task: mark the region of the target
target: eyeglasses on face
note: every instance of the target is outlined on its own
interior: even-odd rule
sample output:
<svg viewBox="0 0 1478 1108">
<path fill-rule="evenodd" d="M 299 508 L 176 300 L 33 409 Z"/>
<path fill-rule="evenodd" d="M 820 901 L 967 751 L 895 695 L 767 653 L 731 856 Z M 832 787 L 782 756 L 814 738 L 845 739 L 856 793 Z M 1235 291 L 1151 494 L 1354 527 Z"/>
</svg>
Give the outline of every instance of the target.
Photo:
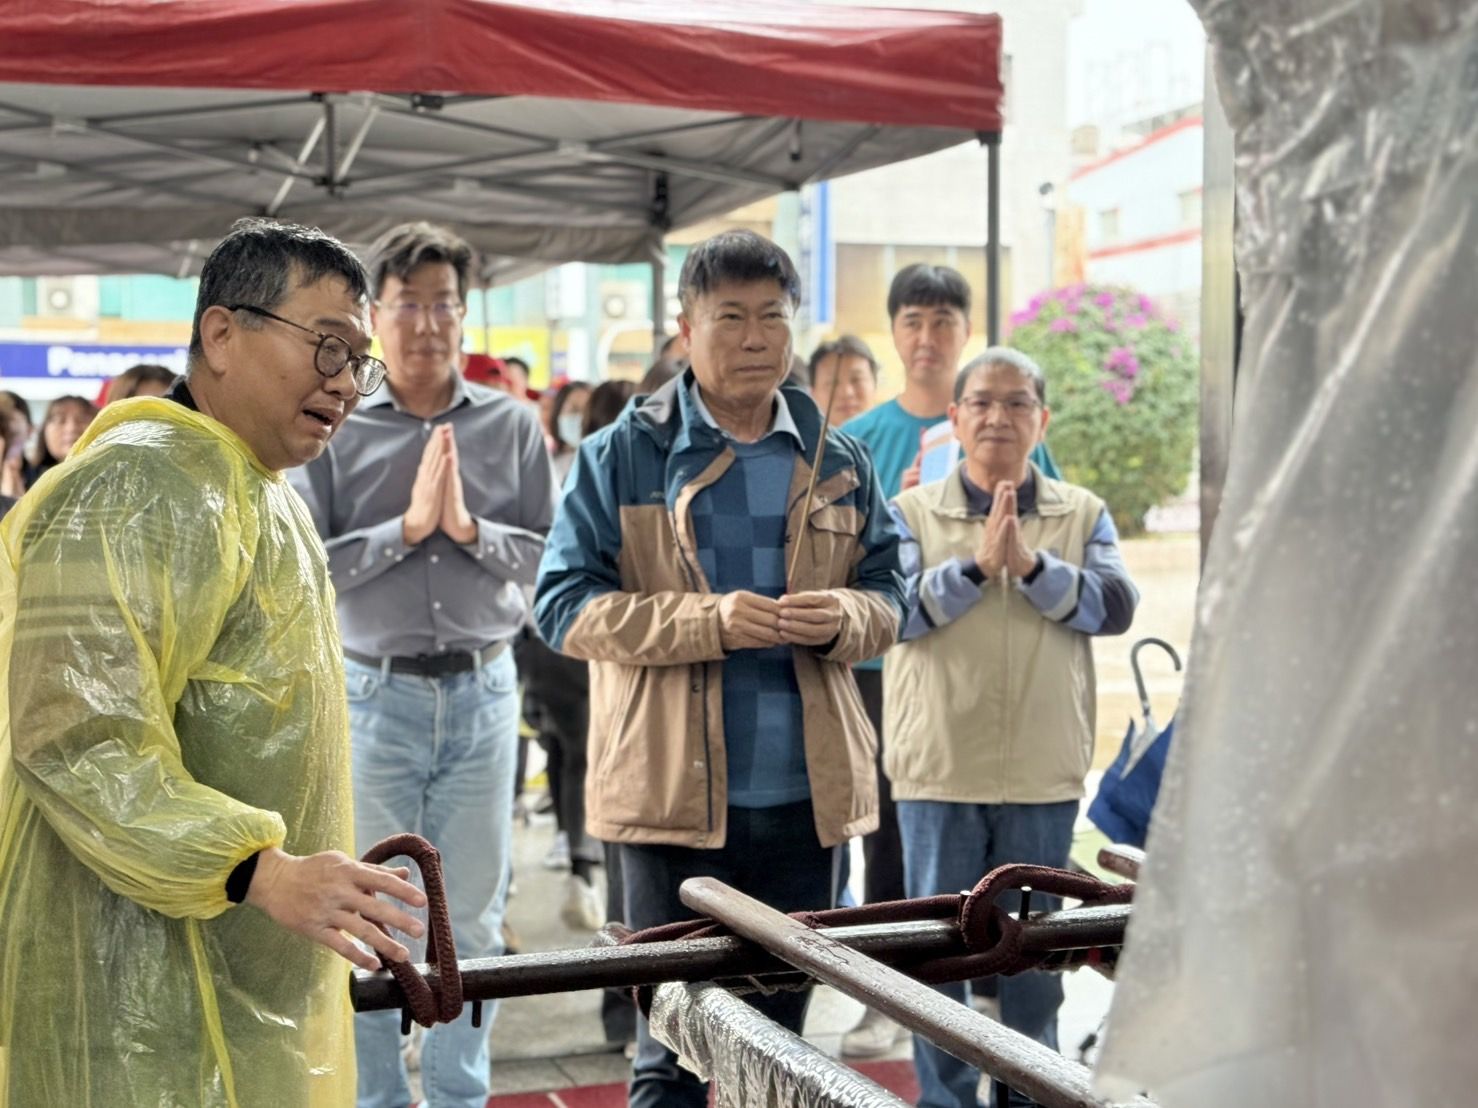
<svg viewBox="0 0 1478 1108">
<path fill-rule="evenodd" d="M 1040 401 L 1033 397 L 1017 395 L 999 399 L 986 394 L 972 394 L 961 399 L 960 407 L 969 414 L 977 417 L 986 415 L 992 406 L 1000 405 L 1005 413 L 1012 418 L 1022 418 L 1034 412 L 1040 405 Z"/>
<path fill-rule="evenodd" d="M 384 362 L 369 355 L 355 355 L 347 342 L 338 336 L 317 331 L 277 315 L 265 309 L 252 305 L 223 305 L 230 311 L 245 311 L 295 328 L 318 338 L 314 362 L 316 371 L 325 378 L 332 378 L 349 368 L 357 393 L 367 397 L 377 389 L 385 377 L 387 368 Z"/>
<path fill-rule="evenodd" d="M 414 325 L 423 314 L 428 314 L 437 327 L 449 325 L 460 319 L 465 310 L 465 305 L 459 301 L 440 300 L 427 304 L 406 300 L 399 300 L 388 303 L 379 302 L 382 308 L 392 313 L 398 322 L 407 325 Z"/>
</svg>

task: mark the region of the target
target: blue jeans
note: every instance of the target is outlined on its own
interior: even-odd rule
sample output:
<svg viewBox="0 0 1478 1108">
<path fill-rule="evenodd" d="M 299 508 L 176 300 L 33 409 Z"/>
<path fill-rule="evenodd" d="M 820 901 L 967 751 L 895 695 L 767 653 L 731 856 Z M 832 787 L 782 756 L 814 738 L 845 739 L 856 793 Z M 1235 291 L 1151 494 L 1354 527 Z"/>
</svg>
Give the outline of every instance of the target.
<svg viewBox="0 0 1478 1108">
<path fill-rule="evenodd" d="M 973 887 L 987 872 L 1000 865 L 1018 863 L 1063 867 L 1068 860 L 1078 801 L 1038 804 L 979 804 L 901 800 L 896 804 L 903 845 L 906 891 L 910 898 L 958 892 Z M 1059 976 L 1047 973 L 1032 972 L 999 978 L 999 996 L 1003 1024 L 1054 1049 L 1058 1049 L 1056 1015 L 1064 994 Z M 915 1035 L 914 1060 L 921 1091 L 919 1108 L 976 1108 L 980 1072 Z M 1014 1108 L 1035 1103 L 993 1081 L 991 1103 L 996 1108 Z M 938 986 L 939 991 L 963 1003 L 967 998 L 967 982 Z M 1033 911 L 1060 908 L 1060 899 L 1033 894 Z M 996 901 L 1003 909 L 1015 913 L 1021 896 L 1012 891 Z"/>
<path fill-rule="evenodd" d="M 693 876 L 711 876 L 783 912 L 832 907 L 840 848 L 822 848 L 817 838 L 810 800 L 781 806 L 751 809 L 729 807 L 726 845 L 716 849 L 695 849 L 676 846 L 620 844 L 619 850 L 623 874 L 627 925 L 638 930 L 697 916 L 679 898 L 680 883 Z M 677 1055 L 651 1035 L 646 1018 L 638 1018 L 637 1052 L 629 1094 L 629 1108 L 704 1108 L 708 1103 L 708 1084 L 678 1064 Z M 808 990 L 745 997 L 748 1003 L 787 1029 L 800 1034 L 810 996 Z"/>
<path fill-rule="evenodd" d="M 459 959 L 502 954 L 501 931 L 510 861 L 518 711 L 513 653 L 507 649 L 475 671 L 433 678 L 394 673 L 345 659 L 351 725 L 356 844 L 360 854 L 384 837 L 401 832 L 417 832 L 438 848 L 442 861 L 453 933 Z M 458 1021 L 429 1028 L 422 1049 L 422 1080 L 427 1108 L 483 1108 L 489 1093 L 489 1028 L 496 1006 L 485 1002 L 483 1027 L 472 1028 L 470 1004 Z M 359 1108 L 405 1108 L 412 1100 L 401 1054 L 400 1013 L 391 1010 L 355 1016 Z M 400 936 L 419 960 L 425 947 Z"/>
</svg>

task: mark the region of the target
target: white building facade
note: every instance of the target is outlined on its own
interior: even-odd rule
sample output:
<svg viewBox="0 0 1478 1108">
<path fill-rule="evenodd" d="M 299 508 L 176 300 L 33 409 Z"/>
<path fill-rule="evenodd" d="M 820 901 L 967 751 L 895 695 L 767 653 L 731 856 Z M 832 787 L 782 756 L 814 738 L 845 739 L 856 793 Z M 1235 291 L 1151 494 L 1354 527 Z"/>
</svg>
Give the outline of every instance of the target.
<svg viewBox="0 0 1478 1108">
<path fill-rule="evenodd" d="M 1067 201 L 1082 211 L 1084 274 L 1089 282 L 1127 285 L 1158 300 L 1193 333 L 1197 330 L 1202 272 L 1201 202 L 1203 165 L 1203 126 L 1199 113 L 1161 127 L 1128 146 L 1077 168 L 1067 184 Z"/>
</svg>

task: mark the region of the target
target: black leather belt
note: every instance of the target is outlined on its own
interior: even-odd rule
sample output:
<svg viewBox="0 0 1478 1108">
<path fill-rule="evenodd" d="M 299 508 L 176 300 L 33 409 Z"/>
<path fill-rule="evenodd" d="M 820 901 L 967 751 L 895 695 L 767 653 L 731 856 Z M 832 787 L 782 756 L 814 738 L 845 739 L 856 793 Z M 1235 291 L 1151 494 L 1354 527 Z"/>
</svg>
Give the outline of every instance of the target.
<svg viewBox="0 0 1478 1108">
<path fill-rule="evenodd" d="M 436 654 L 422 654 L 411 656 L 393 656 L 388 659 L 390 672 L 426 677 L 440 677 L 470 672 L 498 657 L 507 646 L 507 641 L 500 641 L 483 648 L 477 652 L 451 652 Z M 381 668 L 387 659 L 344 648 L 345 657 L 367 667 Z"/>
</svg>

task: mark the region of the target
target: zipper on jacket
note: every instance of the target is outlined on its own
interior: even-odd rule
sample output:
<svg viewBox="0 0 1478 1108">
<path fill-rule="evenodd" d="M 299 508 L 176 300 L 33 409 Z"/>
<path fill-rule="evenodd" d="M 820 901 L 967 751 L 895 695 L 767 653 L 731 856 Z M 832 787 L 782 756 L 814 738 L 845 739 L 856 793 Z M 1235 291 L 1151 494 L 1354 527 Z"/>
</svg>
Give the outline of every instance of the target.
<svg viewBox="0 0 1478 1108">
<path fill-rule="evenodd" d="M 702 738 L 704 754 L 707 824 L 707 833 L 712 834 L 714 830 L 713 803 L 713 774 L 708 701 L 708 666 L 706 662 L 691 663 L 690 669 L 696 669 L 701 672 L 701 679 L 690 681 L 690 692 L 701 695 L 703 726 Z M 693 592 L 705 592 L 699 586 L 698 576 L 679 537 L 678 522 L 673 511 L 670 515 L 670 522 L 681 563 Z"/>
<path fill-rule="evenodd" d="M 1003 565 L 1000 580 L 1001 586 L 1005 665 L 1004 669 L 1004 681 L 1003 712 L 1005 719 L 1005 731 L 1001 748 L 1001 762 L 1000 779 L 1002 783 L 1002 803 L 1009 802 L 1010 784 L 1008 773 L 1014 741 L 1012 690 L 1010 585 L 1011 581 L 1009 569 Z"/>
</svg>

